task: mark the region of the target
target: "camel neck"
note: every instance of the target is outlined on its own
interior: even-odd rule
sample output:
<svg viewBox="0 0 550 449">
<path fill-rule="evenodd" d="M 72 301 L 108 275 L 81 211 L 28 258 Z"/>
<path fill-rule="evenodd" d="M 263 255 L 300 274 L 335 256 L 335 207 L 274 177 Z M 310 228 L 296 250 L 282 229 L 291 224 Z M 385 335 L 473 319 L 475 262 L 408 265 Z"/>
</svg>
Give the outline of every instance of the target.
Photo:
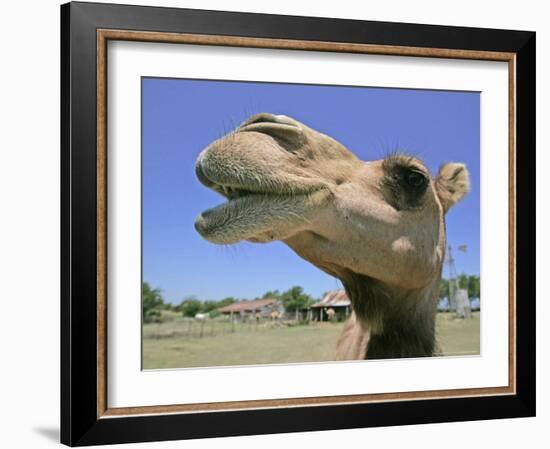
<svg viewBox="0 0 550 449">
<path fill-rule="evenodd" d="M 436 300 L 433 285 L 425 288 L 404 291 L 390 287 L 374 279 L 362 275 L 352 274 L 344 283 L 358 321 L 363 329 L 370 334 L 366 355 L 367 359 L 395 358 L 432 356 L 436 350 L 435 333 Z"/>
</svg>

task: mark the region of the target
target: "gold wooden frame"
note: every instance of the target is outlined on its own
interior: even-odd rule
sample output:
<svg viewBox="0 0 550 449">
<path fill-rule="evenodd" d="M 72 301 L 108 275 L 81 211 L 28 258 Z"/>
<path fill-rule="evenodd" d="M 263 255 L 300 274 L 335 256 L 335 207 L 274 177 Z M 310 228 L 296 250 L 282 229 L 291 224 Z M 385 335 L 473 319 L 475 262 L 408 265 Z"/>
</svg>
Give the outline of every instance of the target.
<svg viewBox="0 0 550 449">
<path fill-rule="evenodd" d="M 208 412 L 233 410 L 335 405 L 411 400 L 508 395 L 516 395 L 516 296 L 515 292 L 516 278 L 516 181 L 515 177 L 516 149 L 516 53 L 380 45 L 240 37 L 232 36 L 168 33 L 106 29 L 98 29 L 96 33 L 97 39 L 97 354 L 97 418 L 105 418 L 135 415 Z M 107 44 L 109 40 L 243 47 L 388 55 L 497 61 L 508 62 L 509 84 L 509 226 L 509 354 L 508 361 L 509 379 L 508 386 L 497 387 L 353 395 L 207 403 L 107 408 L 107 300 L 106 293 L 107 271 L 107 73 Z"/>
</svg>

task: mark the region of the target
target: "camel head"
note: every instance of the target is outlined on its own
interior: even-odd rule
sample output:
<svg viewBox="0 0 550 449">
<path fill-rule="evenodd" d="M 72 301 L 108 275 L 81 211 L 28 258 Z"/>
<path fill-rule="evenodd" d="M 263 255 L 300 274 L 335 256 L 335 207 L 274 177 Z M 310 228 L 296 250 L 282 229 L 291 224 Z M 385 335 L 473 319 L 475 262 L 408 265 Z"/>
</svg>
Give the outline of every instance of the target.
<svg viewBox="0 0 550 449">
<path fill-rule="evenodd" d="M 326 272 L 339 278 L 346 284 L 355 276 L 363 276 L 400 289 L 417 289 L 439 280 L 444 255 L 445 239 L 444 215 L 469 189 L 468 171 L 463 164 L 451 163 L 442 166 L 437 176 L 432 177 L 424 164 L 418 159 L 400 154 L 391 155 L 382 160 L 362 161 L 336 140 L 286 116 L 261 113 L 251 117 L 229 134 L 215 141 L 202 151 L 196 163 L 196 175 L 201 182 L 228 199 L 223 204 L 203 212 L 196 218 L 195 227 L 204 238 L 213 243 L 230 244 L 245 240 L 253 242 L 283 241 L 299 255 Z"/>
</svg>

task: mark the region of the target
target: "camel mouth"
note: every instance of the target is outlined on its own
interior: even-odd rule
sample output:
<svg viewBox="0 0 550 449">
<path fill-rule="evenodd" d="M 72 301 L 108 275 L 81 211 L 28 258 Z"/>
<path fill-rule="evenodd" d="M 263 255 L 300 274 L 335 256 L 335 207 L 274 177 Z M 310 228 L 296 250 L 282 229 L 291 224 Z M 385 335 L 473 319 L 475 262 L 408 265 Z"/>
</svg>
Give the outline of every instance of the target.
<svg viewBox="0 0 550 449">
<path fill-rule="evenodd" d="M 205 174 L 200 159 L 196 166 L 197 177 L 202 184 L 226 198 L 226 201 L 219 205 L 201 212 L 195 220 L 195 228 L 201 236 L 212 243 L 223 244 L 230 244 L 245 240 L 256 242 L 266 242 L 281 238 L 281 229 L 287 229 L 300 222 L 304 222 L 304 216 L 307 200 L 315 191 L 299 191 L 295 189 L 279 190 L 267 189 L 257 186 L 241 186 L 237 180 L 223 182 L 215 181 Z"/>
</svg>

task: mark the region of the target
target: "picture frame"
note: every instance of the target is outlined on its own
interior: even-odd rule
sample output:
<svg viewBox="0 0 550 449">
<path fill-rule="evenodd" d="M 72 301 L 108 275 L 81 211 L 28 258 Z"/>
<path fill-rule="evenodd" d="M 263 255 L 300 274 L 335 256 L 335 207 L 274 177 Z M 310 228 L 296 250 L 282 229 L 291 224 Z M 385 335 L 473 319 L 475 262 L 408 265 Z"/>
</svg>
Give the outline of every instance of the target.
<svg viewBox="0 0 550 449">
<path fill-rule="evenodd" d="M 61 370 L 61 442 L 71 446 L 324 430 L 535 416 L 535 104 L 535 36 L 534 32 L 242 13 L 72 2 L 61 6 Z M 370 394 L 232 401 L 112 408 L 108 407 L 107 344 L 107 210 L 108 196 L 107 173 L 107 44 L 114 41 L 151 42 L 179 45 L 192 45 L 376 55 L 506 62 L 509 78 L 508 124 L 509 188 L 508 243 L 509 331 L 508 386 L 424 391 L 404 391 Z"/>
</svg>

